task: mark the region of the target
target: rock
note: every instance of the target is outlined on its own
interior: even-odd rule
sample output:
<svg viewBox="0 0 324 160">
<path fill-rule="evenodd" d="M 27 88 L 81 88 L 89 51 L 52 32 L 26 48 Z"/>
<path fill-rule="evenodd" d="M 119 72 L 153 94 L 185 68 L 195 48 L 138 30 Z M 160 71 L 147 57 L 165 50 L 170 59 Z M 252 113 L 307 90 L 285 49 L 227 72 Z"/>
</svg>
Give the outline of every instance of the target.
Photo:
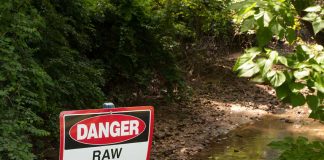
<svg viewBox="0 0 324 160">
<path fill-rule="evenodd" d="M 156 137 L 158 139 L 162 139 L 166 137 L 166 136 L 165 132 L 160 131 L 162 132 L 157 132 Z"/>
<path fill-rule="evenodd" d="M 294 123 L 294 122 L 288 119 L 285 119 L 285 123 Z"/>
<path fill-rule="evenodd" d="M 189 148 L 183 148 L 179 151 L 182 153 L 186 153 L 188 149 Z"/>
</svg>

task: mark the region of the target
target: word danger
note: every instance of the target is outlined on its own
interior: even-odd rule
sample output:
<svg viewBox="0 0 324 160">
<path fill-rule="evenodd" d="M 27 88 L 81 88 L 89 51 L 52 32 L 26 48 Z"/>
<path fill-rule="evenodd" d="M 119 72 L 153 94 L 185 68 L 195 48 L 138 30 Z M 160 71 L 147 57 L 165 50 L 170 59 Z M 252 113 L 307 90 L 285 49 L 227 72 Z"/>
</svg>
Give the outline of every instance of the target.
<svg viewBox="0 0 324 160">
<path fill-rule="evenodd" d="M 139 118 L 127 115 L 101 115 L 103 116 L 98 116 L 86 119 L 79 122 L 72 126 L 69 133 L 71 138 L 81 143 L 88 144 L 99 145 L 108 144 L 112 144 L 126 141 L 136 137 L 142 133 L 145 129 L 145 123 Z"/>
<path fill-rule="evenodd" d="M 85 124 L 78 124 L 77 127 L 77 140 L 81 140 L 95 138 L 110 137 L 125 136 L 134 135 L 138 135 L 139 133 L 139 121 L 135 120 L 130 120 L 132 121 L 120 121 L 122 122 L 115 121 L 110 124 L 109 122 L 101 123 L 91 123 L 89 128 L 89 130 L 87 125 Z"/>
<path fill-rule="evenodd" d="M 122 148 L 118 148 L 114 149 L 107 149 L 103 151 L 97 150 L 93 151 L 93 156 L 92 160 L 103 160 L 118 159 L 120 158 L 122 150 Z"/>
</svg>

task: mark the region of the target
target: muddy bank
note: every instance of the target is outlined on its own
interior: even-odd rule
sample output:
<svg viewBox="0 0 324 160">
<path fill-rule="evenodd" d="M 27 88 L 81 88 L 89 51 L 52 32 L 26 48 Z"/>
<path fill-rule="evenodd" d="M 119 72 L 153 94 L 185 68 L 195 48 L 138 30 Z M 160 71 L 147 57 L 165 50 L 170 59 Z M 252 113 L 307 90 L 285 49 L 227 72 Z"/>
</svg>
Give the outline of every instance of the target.
<svg viewBox="0 0 324 160">
<path fill-rule="evenodd" d="M 193 95 L 191 99 L 186 102 L 164 106 L 156 106 L 156 112 L 155 131 L 151 159 L 156 160 L 180 160 L 195 159 L 195 155 L 204 151 L 213 143 L 218 140 L 217 137 L 225 134 L 241 125 L 259 120 L 263 116 L 275 113 L 285 112 L 287 107 L 278 102 L 274 94 L 276 93 L 269 86 L 253 84 L 247 80 L 238 78 L 231 70 L 235 58 L 227 57 L 220 60 L 213 65 L 207 68 L 205 72 L 189 80 L 193 91 Z"/>
</svg>

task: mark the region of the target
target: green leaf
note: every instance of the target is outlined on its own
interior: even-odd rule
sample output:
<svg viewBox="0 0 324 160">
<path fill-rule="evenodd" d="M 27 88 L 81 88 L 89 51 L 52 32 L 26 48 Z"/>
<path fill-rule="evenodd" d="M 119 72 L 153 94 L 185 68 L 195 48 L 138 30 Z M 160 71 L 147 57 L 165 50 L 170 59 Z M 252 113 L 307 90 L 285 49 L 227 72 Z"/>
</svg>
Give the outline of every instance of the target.
<svg viewBox="0 0 324 160">
<path fill-rule="evenodd" d="M 276 88 L 275 87 L 276 92 L 276 96 L 277 96 L 279 100 L 283 100 L 284 99 L 288 96 L 289 91 L 289 87 L 288 89 L 287 85 L 282 85 L 280 86 Z"/>
<path fill-rule="evenodd" d="M 313 110 L 309 116 L 309 118 L 317 119 L 323 121 L 324 121 L 324 111 L 322 110 Z"/>
<path fill-rule="evenodd" d="M 242 32 L 246 32 L 246 31 L 254 29 L 255 21 L 253 17 L 251 17 L 246 19 L 245 19 L 242 24 L 240 32 L 241 31 Z"/>
<path fill-rule="evenodd" d="M 240 57 L 239 57 L 235 64 L 233 68 L 233 71 L 238 71 L 241 66 L 250 61 L 252 61 L 253 57 L 251 54 L 244 54 Z"/>
<path fill-rule="evenodd" d="M 270 22 L 271 22 L 271 21 L 273 17 L 271 13 L 266 11 L 264 11 L 263 17 L 264 21 L 263 24 L 264 22 L 264 27 L 268 27 Z"/>
<path fill-rule="evenodd" d="M 257 36 L 256 34 L 257 38 L 258 44 L 260 47 L 264 47 L 267 44 L 272 40 L 272 34 L 271 30 L 267 27 L 265 28 L 260 28 L 257 32 Z"/>
<path fill-rule="evenodd" d="M 319 100 L 317 96 L 311 95 L 307 95 L 306 99 L 307 101 L 307 103 L 310 109 L 311 108 L 313 110 L 317 110 L 317 109 L 319 105 Z"/>
<path fill-rule="evenodd" d="M 309 12 L 317 12 L 321 11 L 321 6 L 317 5 L 318 6 L 312 6 L 305 9 L 304 11 Z"/>
<path fill-rule="evenodd" d="M 247 0 L 247 1 L 238 2 L 231 5 L 229 8 L 235 10 L 239 10 L 241 11 L 240 15 L 244 15 L 245 14 L 251 10 L 256 6 L 256 2 L 250 1 Z"/>
<path fill-rule="evenodd" d="M 306 86 L 304 84 L 300 83 L 292 82 L 294 83 L 290 83 L 289 85 L 289 89 L 293 92 L 298 92 L 304 88 Z"/>
<path fill-rule="evenodd" d="M 324 21 L 322 20 L 318 21 L 315 21 L 312 23 L 315 35 L 318 33 L 323 29 L 324 29 Z"/>
<path fill-rule="evenodd" d="M 290 103 L 293 104 L 291 105 L 295 107 L 304 105 L 306 102 L 306 100 L 304 96 L 300 93 L 293 93 L 291 94 L 290 95 Z"/>
<path fill-rule="evenodd" d="M 7 91 L 3 90 L 0 90 L 0 97 L 3 97 L 7 95 L 8 94 Z"/>
<path fill-rule="evenodd" d="M 268 73 L 267 76 L 267 77 L 270 82 L 274 87 L 278 87 L 282 85 L 285 82 L 286 78 L 284 73 L 280 71 L 272 71 Z"/>
<path fill-rule="evenodd" d="M 280 63 L 288 67 L 288 62 L 286 57 L 280 56 L 279 55 L 278 59 Z"/>
<path fill-rule="evenodd" d="M 273 22 L 273 24 L 271 28 L 271 30 L 274 35 L 278 35 L 280 37 L 281 32 L 283 31 L 283 27 L 277 22 Z"/>
<path fill-rule="evenodd" d="M 309 114 L 308 118 L 319 119 L 319 115 L 315 112 L 317 111 L 313 111 Z"/>
<path fill-rule="evenodd" d="M 321 54 L 314 59 L 316 60 L 318 64 L 323 64 L 324 65 L 324 54 Z M 323 70 L 324 68 L 324 66 L 322 66 Z"/>
<path fill-rule="evenodd" d="M 284 13 L 283 17 L 285 22 L 288 26 L 291 26 L 295 25 L 295 15 L 291 13 Z"/>
<path fill-rule="evenodd" d="M 253 82 L 257 83 L 261 83 L 265 82 L 265 80 L 263 76 L 262 75 L 258 75 L 254 77 L 250 80 Z"/>
<path fill-rule="evenodd" d="M 315 64 L 312 64 L 311 66 L 315 71 L 320 72 L 324 72 L 324 68 L 319 65 Z"/>
<path fill-rule="evenodd" d="M 288 32 L 286 34 L 286 38 L 287 40 L 290 44 L 294 42 L 297 38 L 297 36 L 295 30 L 291 28 L 289 28 L 285 31 Z"/>
<path fill-rule="evenodd" d="M 290 144 L 289 143 L 285 143 L 280 141 L 273 141 L 269 144 L 268 145 L 268 146 L 274 149 L 285 150 L 288 148 L 289 148 Z"/>
<path fill-rule="evenodd" d="M 297 49 L 296 53 L 298 60 L 298 61 L 302 62 L 300 61 L 304 61 L 309 58 L 309 56 L 306 52 L 310 49 L 306 46 L 304 45 L 299 45 L 295 48 Z"/>
<path fill-rule="evenodd" d="M 284 71 L 284 73 L 286 77 L 286 82 L 290 83 L 295 80 L 292 79 L 294 79 L 293 76 L 293 72 L 292 74 L 289 70 L 285 70 L 287 71 Z"/>
<path fill-rule="evenodd" d="M 251 77 L 260 71 L 258 66 L 254 63 L 249 63 L 251 64 L 250 66 L 246 68 L 242 68 L 238 75 L 240 77 Z"/>
<path fill-rule="evenodd" d="M 318 75 L 316 78 L 316 80 L 314 84 L 316 89 L 321 92 L 324 93 L 324 76 L 322 75 Z"/>
<path fill-rule="evenodd" d="M 277 61 L 279 54 L 277 51 L 270 51 L 269 54 L 269 59 L 273 61 Z"/>
<path fill-rule="evenodd" d="M 264 11 L 260 11 L 260 12 L 254 15 L 254 19 L 257 20 L 261 19 L 263 17 L 264 13 Z"/>
<path fill-rule="evenodd" d="M 253 4 L 252 4 L 244 10 L 243 14 L 245 14 L 254 8 L 257 4 L 255 1 Z"/>
<path fill-rule="evenodd" d="M 297 70 L 299 71 L 294 71 L 294 72 L 293 74 L 295 78 L 300 79 L 301 79 L 310 75 L 310 71 L 308 70 Z"/>
<path fill-rule="evenodd" d="M 261 71 L 261 75 L 263 76 L 268 73 L 268 71 L 272 68 L 273 62 L 272 60 L 268 59 L 261 58 L 263 59 L 258 59 L 257 63 Z"/>
<path fill-rule="evenodd" d="M 237 71 L 243 68 L 250 68 L 245 66 L 247 65 L 252 65 L 250 64 L 253 59 L 259 54 L 261 53 L 261 50 L 259 48 L 253 47 L 254 48 L 247 49 L 243 55 L 239 57 L 235 64 L 233 68 L 233 71 Z"/>
<path fill-rule="evenodd" d="M 306 21 L 312 22 L 316 20 L 315 19 L 319 16 L 315 13 L 307 13 L 309 14 L 305 14 L 307 15 L 302 18 L 302 19 Z"/>
<path fill-rule="evenodd" d="M 252 60 L 250 61 L 249 61 L 240 66 L 239 66 L 238 70 L 247 70 L 255 66 L 255 64 Z"/>
<path fill-rule="evenodd" d="M 247 53 L 251 53 L 253 55 L 257 55 L 261 53 L 262 51 L 262 49 L 257 47 L 254 47 L 250 48 L 244 51 Z"/>
<path fill-rule="evenodd" d="M 312 88 L 315 87 L 314 81 L 312 79 L 308 79 L 307 82 L 307 86 L 308 88 Z"/>
<path fill-rule="evenodd" d="M 319 93 L 318 91 L 317 96 L 320 100 L 324 100 L 324 93 L 320 92 Z"/>
<path fill-rule="evenodd" d="M 316 119 L 320 119 L 320 117 L 315 110 L 314 110 L 310 113 L 309 118 Z"/>
</svg>

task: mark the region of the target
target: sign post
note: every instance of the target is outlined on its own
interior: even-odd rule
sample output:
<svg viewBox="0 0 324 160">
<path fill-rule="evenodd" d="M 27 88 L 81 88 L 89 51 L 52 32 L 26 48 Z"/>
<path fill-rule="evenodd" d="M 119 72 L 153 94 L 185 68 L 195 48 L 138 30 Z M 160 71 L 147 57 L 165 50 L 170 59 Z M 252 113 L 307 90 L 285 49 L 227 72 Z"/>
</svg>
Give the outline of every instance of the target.
<svg viewBox="0 0 324 160">
<path fill-rule="evenodd" d="M 60 160 L 149 160 L 153 133 L 154 111 L 153 107 L 149 106 L 142 106 L 140 107 L 114 108 L 68 111 L 61 112 L 60 117 Z"/>
</svg>

